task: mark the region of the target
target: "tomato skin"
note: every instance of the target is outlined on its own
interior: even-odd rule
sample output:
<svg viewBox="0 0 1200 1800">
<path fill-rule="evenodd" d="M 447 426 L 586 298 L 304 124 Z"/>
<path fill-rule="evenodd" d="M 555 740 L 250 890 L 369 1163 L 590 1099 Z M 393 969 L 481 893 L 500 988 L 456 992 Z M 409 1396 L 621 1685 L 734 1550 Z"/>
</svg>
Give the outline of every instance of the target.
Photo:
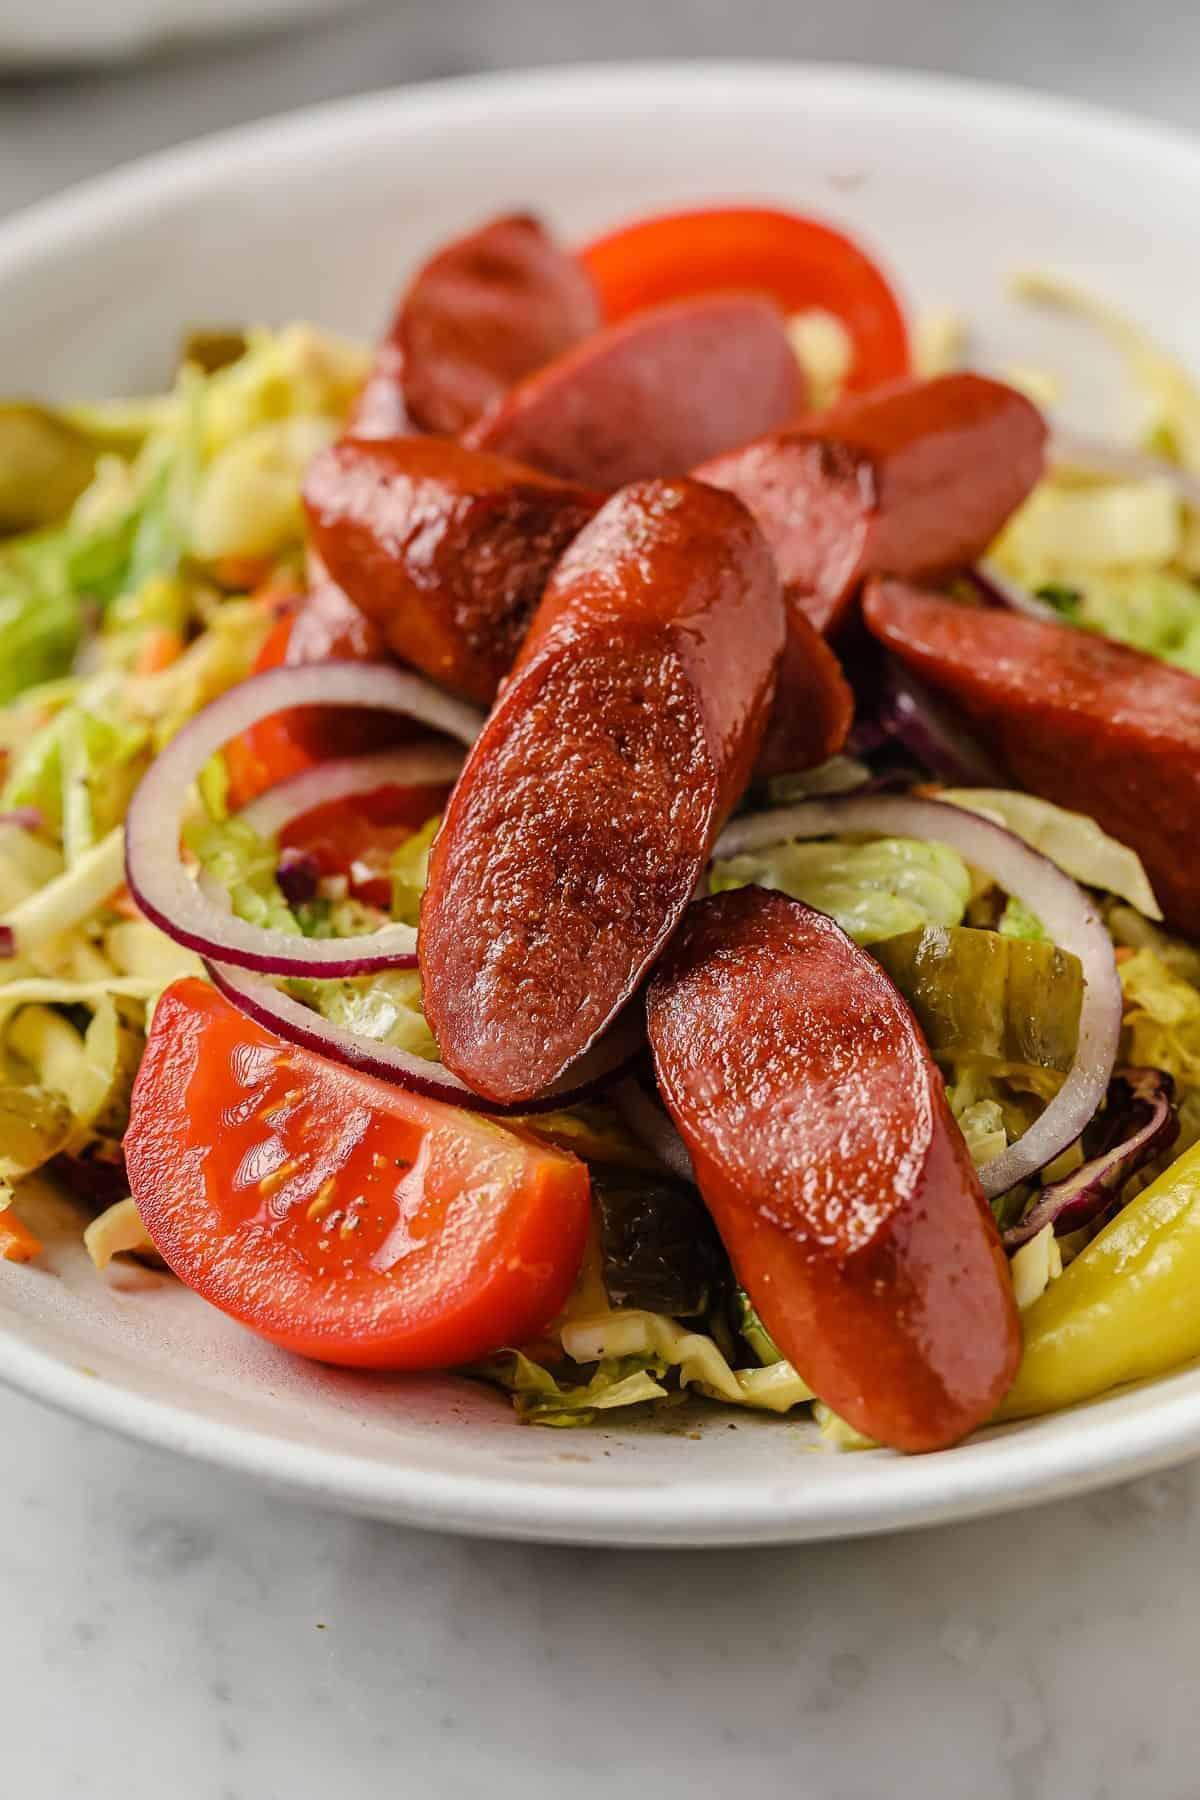
<svg viewBox="0 0 1200 1800">
<path fill-rule="evenodd" d="M 250 1021 L 198 977 L 173 983 L 160 1000 L 135 1088 L 125 1147 L 131 1190 L 155 1247 L 178 1276 L 219 1308 L 286 1350 L 337 1365 L 398 1370 L 449 1368 L 534 1336 L 564 1305 L 582 1262 L 590 1220 L 590 1182 L 584 1163 L 517 1135 L 488 1119 L 390 1086 L 291 1045 Z"/>
<path fill-rule="evenodd" d="M 330 757 L 368 751 L 406 740 L 412 733 L 408 722 L 382 718 L 350 709 L 299 708 L 266 717 L 230 743 L 223 752 L 229 780 L 229 805 L 236 812 L 264 791 Z M 391 660 L 381 634 L 332 582 L 324 581 L 276 622 L 258 654 L 254 674 L 285 665 L 299 665 L 331 659 L 373 661 Z"/>
<path fill-rule="evenodd" d="M 449 787 L 435 784 L 406 787 L 385 787 L 344 800 L 333 800 L 291 821 L 279 834 L 279 846 L 312 854 L 322 876 L 346 874 L 354 897 L 387 911 L 391 903 L 390 861 L 392 853 L 444 807 Z"/>
<path fill-rule="evenodd" d="M 864 251 L 847 236 L 820 221 L 775 209 L 729 207 L 658 215 L 633 222 L 591 242 L 578 254 L 600 293 L 606 322 L 612 323 L 645 308 L 720 290 L 748 290 L 768 294 L 788 313 L 820 307 L 836 316 L 847 330 L 856 352 L 846 388 L 859 392 L 910 373 L 908 334 L 903 311 L 885 275 Z"/>
</svg>

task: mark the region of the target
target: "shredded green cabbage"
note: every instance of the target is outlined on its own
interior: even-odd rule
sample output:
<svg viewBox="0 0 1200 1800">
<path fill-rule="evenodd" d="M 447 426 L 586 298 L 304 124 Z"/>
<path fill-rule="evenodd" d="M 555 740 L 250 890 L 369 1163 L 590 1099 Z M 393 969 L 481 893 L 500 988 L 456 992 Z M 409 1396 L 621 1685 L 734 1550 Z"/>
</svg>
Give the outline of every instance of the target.
<svg viewBox="0 0 1200 1800">
<path fill-rule="evenodd" d="M 857 942 L 866 945 L 930 924 L 947 926 L 961 923 L 971 892 L 971 874 L 960 856 L 948 846 L 905 838 L 884 838 L 865 843 L 843 840 L 787 843 L 713 863 L 710 890 L 715 893 L 754 883 L 786 893 L 833 917 Z"/>
<path fill-rule="evenodd" d="M 1183 1088 L 1200 1088 L 1200 988 L 1175 972 L 1154 951 L 1142 948 L 1119 963 L 1119 971 L 1125 1003 L 1124 1024 L 1128 1060 L 1136 1065 L 1163 1069 Z"/>
<path fill-rule="evenodd" d="M 1160 920 L 1162 915 L 1145 869 L 1136 853 L 1104 832 L 1091 817 L 1067 810 L 1031 794 L 1015 790 L 978 788 L 970 789 L 945 788 L 937 794 L 940 801 L 973 811 L 1002 825 L 1078 881 L 1124 899 L 1149 918 Z"/>
<path fill-rule="evenodd" d="M 292 992 L 330 1022 L 352 1032 L 434 1061 L 439 1060 L 438 1048 L 424 1016 L 421 1003 L 420 976 L 416 970 L 392 970 L 369 976 L 342 979 L 293 981 L 289 985 Z"/>
<path fill-rule="evenodd" d="M 186 366 L 168 396 L 74 410 L 66 417 L 88 453 L 69 513 L 39 530 L 0 541 L 0 811 L 36 808 L 37 827 L 0 823 L 0 923 L 11 933 L 13 954 L 0 960 L 0 1175 L 15 1180 L 55 1157 L 99 1148 L 116 1160 L 146 1018 L 165 984 L 201 965 L 143 920 L 113 910 L 123 885 L 123 819 L 134 785 L 154 753 L 200 708 L 250 672 L 275 614 L 245 590 L 261 586 L 268 595 L 297 585 L 304 549 L 298 484 L 305 459 L 338 431 L 369 364 L 366 351 L 306 325 L 250 333 L 244 354 L 211 376 Z M 351 902 L 329 903 L 303 918 L 287 907 L 275 881 L 275 848 L 223 818 L 223 766 L 217 760 L 199 784 L 210 816 L 196 815 L 187 832 L 192 855 L 222 883 L 240 915 L 287 929 L 336 930 Z M 411 1043 L 424 1028 L 395 1002 Z M 369 1007 L 382 1020 L 387 983 Z"/>
<path fill-rule="evenodd" d="M 278 850 L 274 839 L 264 839 L 239 819 L 217 821 L 204 817 L 195 817 L 185 825 L 184 842 L 204 870 L 228 896 L 233 914 L 253 924 L 299 934 L 301 926 L 277 884 Z"/>
<path fill-rule="evenodd" d="M 441 821 L 440 816 L 434 816 L 393 851 L 390 866 L 391 890 L 391 913 L 396 920 L 415 926 L 419 923 L 420 904 L 428 878 L 429 853 Z"/>
<path fill-rule="evenodd" d="M 511 1392 L 518 1417 L 524 1422 L 557 1427 L 575 1427 L 591 1424 L 600 1412 L 670 1398 L 658 1379 L 666 1368 L 638 1357 L 601 1364 L 585 1383 L 559 1381 L 551 1370 L 518 1350 L 499 1353 L 471 1372 Z"/>
<path fill-rule="evenodd" d="M 1011 282 L 1015 295 L 1030 302 L 1058 307 L 1099 328 L 1125 359 L 1133 382 L 1147 401 L 1148 413 L 1144 428 L 1146 440 L 1192 471 L 1200 472 L 1200 386 L 1180 361 L 1162 349 L 1144 330 L 1117 309 L 1101 301 L 1082 286 L 1043 271 L 1025 270 L 1016 272 Z"/>
<path fill-rule="evenodd" d="M 1038 487 L 1002 533 L 991 553 L 1000 567 L 1017 581 L 1050 600 L 1076 624 L 1130 644 L 1164 660 L 1200 674 L 1200 515 L 1185 506 L 1172 484 L 1154 475 L 1139 479 L 1107 476 L 1091 468 L 1058 466 Z M 1025 299 L 1064 308 L 1099 328 L 1125 359 L 1134 386 L 1146 404 L 1141 446 L 1193 473 L 1200 473 L 1200 383 L 1133 322 L 1073 284 L 1039 272 L 1018 275 L 1014 288 Z"/>
</svg>

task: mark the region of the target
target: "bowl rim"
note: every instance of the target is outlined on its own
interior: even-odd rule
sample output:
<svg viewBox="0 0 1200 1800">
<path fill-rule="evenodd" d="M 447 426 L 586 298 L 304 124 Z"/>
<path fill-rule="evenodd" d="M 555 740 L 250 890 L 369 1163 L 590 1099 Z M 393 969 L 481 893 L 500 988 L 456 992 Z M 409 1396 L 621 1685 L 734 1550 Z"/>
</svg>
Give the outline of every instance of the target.
<svg viewBox="0 0 1200 1800">
<path fill-rule="evenodd" d="M 37 1344 L 0 1313 L 0 1381 L 34 1398 L 148 1444 L 244 1474 L 311 1502 L 442 1530 L 515 1539 L 621 1545 L 776 1543 L 850 1536 L 979 1516 L 1095 1488 L 1167 1467 L 1200 1449 L 1200 1393 L 1186 1374 L 1161 1378 L 1149 1406 L 1128 1392 L 1096 1402 L 1106 1422 L 1040 1442 L 1032 1459 L 1013 1451 L 1020 1427 L 982 1433 L 954 1452 L 932 1457 L 871 1460 L 879 1478 L 863 1489 L 860 1458 L 845 1457 L 846 1473 L 793 1487 L 782 1499 L 777 1483 L 720 1478 L 689 1484 L 685 1518 L 672 1485 L 612 1488 L 554 1486 L 536 1477 L 488 1476 L 387 1463 L 222 1420 L 104 1381 Z M 401 114 L 410 128 L 507 109 L 654 93 L 741 100 L 769 89 L 789 96 L 818 87 L 845 108 L 862 108 L 884 94 L 890 107 L 973 117 L 983 123 L 1047 134 L 1078 150 L 1104 139 L 1121 153 L 1200 182 L 1200 140 L 1183 129 L 1034 90 L 946 75 L 839 64 L 708 59 L 578 65 L 454 78 L 306 107 L 145 156 L 0 220 L 0 286 L 43 258 L 68 253 L 79 236 L 85 261 L 91 240 L 122 229 L 149 205 L 170 207 L 235 168 L 250 183 L 259 168 L 327 144 L 358 139 Z"/>
<path fill-rule="evenodd" d="M 601 88 L 616 92 L 669 88 L 720 95 L 739 89 L 815 85 L 855 108 L 881 92 L 914 110 L 966 108 L 993 124 L 1030 125 L 1062 135 L 1107 136 L 1127 153 L 1183 160 L 1200 179 L 1200 136 L 1184 127 L 1046 90 L 922 70 L 911 71 L 840 62 L 699 58 L 675 60 L 579 63 L 526 70 L 492 71 L 402 86 L 281 111 L 253 123 L 217 131 L 127 161 L 0 218 L 0 281 L 20 265 L 53 249 L 85 225 L 94 230 L 136 213 L 145 201 L 168 190 L 177 199 L 218 172 L 233 168 L 250 175 L 255 165 L 314 143 L 356 136 L 376 120 L 404 113 L 415 126 L 455 111 L 464 118 L 514 103 L 563 103 Z"/>
</svg>

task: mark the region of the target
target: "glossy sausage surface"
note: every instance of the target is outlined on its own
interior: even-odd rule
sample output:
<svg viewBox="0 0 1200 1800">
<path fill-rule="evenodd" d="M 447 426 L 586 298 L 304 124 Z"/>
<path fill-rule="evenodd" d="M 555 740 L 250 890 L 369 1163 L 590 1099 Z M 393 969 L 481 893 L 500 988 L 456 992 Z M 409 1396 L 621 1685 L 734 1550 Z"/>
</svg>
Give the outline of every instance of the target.
<svg viewBox="0 0 1200 1800">
<path fill-rule="evenodd" d="M 1021 785 L 1053 802 L 1090 815 L 1107 831 L 1139 853 L 1168 922 L 1192 937 L 1200 932 L 1200 679 L 1131 648 L 1067 625 L 976 608 L 891 581 L 870 584 L 864 597 L 864 619 L 871 632 L 931 687 L 958 705 Z"/>
<path fill-rule="evenodd" d="M 712 296 L 653 309 L 598 332 L 510 390 L 468 431 L 467 442 L 589 486 L 611 489 L 646 478 L 681 475 L 700 462 L 794 419 L 803 405 L 803 379 L 778 309 L 764 299 L 734 295 Z"/>
<path fill-rule="evenodd" d="M 515 669 L 464 767 L 431 855 L 419 940 L 425 1010 L 446 1063 L 477 1091 L 517 1103 L 539 1093 L 588 1048 L 631 995 L 683 912 L 705 864 L 713 837 L 745 786 L 761 738 L 783 638 L 782 604 L 771 554 L 747 511 L 731 496 L 684 480 L 640 483 L 615 495 L 576 539 L 554 572 Z"/>
<path fill-rule="evenodd" d="M 1041 474 L 1046 432 L 1042 417 L 1024 396 L 1006 385 L 975 374 L 965 373 L 899 384 L 848 399 L 782 433 L 746 445 L 695 470 L 696 477 L 737 493 L 751 508 L 773 548 L 791 608 L 802 608 L 820 632 L 836 631 L 864 579 L 872 573 L 921 578 L 944 575 L 979 558 Z"/>
<path fill-rule="evenodd" d="M 599 304 L 591 279 L 577 259 L 553 240 L 544 226 L 532 215 L 516 214 L 498 218 L 443 248 L 419 270 L 402 301 L 388 339 L 399 353 L 401 386 L 409 420 L 417 429 L 450 435 L 459 434 L 513 385 L 593 332 L 601 322 Z"/>
<path fill-rule="evenodd" d="M 1016 1373 L 1021 1340 L 1010 1279 L 996 1229 L 937 1070 L 907 1006 L 879 965 L 830 919 L 785 896 L 750 886 L 693 905 L 647 988 L 648 1027 L 659 1088 L 687 1146 L 699 1185 L 739 1277 L 774 1340 L 817 1394 L 860 1431 L 896 1448 L 920 1452 L 952 1444 L 991 1415 Z"/>
<path fill-rule="evenodd" d="M 756 780 L 817 767 L 844 747 L 854 720 L 855 698 L 837 656 L 803 611 L 790 602 L 784 593 L 786 635 L 772 704 L 755 771 Z"/>
<path fill-rule="evenodd" d="M 408 437 L 389 440 L 344 439 L 315 457 L 305 481 L 304 499 L 315 545 L 328 570 L 383 637 L 391 651 L 438 682 L 486 706 L 515 659 L 554 563 L 601 503 L 599 496 L 513 463 L 435 437 Z"/>
</svg>

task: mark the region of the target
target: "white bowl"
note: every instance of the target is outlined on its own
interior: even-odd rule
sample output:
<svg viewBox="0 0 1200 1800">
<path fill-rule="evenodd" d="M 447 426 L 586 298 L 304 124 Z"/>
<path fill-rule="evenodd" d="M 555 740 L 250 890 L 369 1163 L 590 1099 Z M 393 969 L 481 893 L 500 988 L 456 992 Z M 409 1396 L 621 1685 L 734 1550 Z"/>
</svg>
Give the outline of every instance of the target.
<svg viewBox="0 0 1200 1800">
<path fill-rule="evenodd" d="M 93 183 L 0 228 L 0 392 L 111 393 L 161 379 L 183 324 L 308 316 L 364 333 L 378 326 L 405 270 L 436 241 L 497 209 L 532 204 L 577 238 L 626 213 L 719 197 L 764 198 L 838 219 L 881 251 L 915 306 L 952 304 L 970 314 L 981 361 L 1053 364 L 1073 378 L 1063 409 L 1084 422 L 1111 424 L 1112 375 L 1083 334 L 1008 304 L 1003 284 L 1014 265 L 1050 266 L 1119 301 L 1200 365 L 1200 314 L 1195 303 L 1195 221 L 1200 215 L 1200 149 L 1184 137 L 1047 99 L 948 81 L 819 67 L 733 66 L 588 69 L 438 85 L 327 108 L 215 139 Z M 98 1277 L 70 1228 L 56 1235 L 48 1266 L 0 1266 L 0 1374 L 29 1393 L 147 1440 L 235 1468 L 315 1500 L 407 1522 L 509 1537 L 619 1544 L 698 1544 L 786 1541 L 850 1534 L 983 1513 L 1131 1477 L 1200 1450 L 1200 1371 L 1190 1371 L 1056 1417 L 982 1434 L 954 1450 L 920 1458 L 825 1452 L 811 1427 L 711 1410 L 657 1425 L 566 1433 L 517 1427 L 505 1401 L 460 1379 L 367 1378 L 305 1365 L 263 1345 L 172 1282 L 129 1269 Z"/>
</svg>

